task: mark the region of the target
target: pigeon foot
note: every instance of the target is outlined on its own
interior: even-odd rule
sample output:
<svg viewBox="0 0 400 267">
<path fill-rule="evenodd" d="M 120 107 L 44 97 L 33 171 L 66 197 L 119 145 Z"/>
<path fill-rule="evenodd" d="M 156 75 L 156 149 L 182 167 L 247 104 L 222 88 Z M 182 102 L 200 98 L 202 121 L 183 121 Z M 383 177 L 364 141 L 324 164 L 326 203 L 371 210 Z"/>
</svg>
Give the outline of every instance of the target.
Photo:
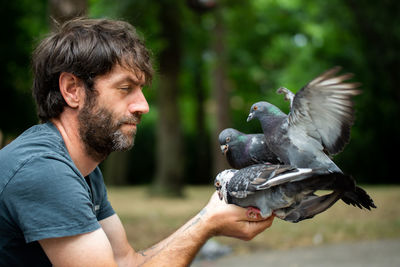
<svg viewBox="0 0 400 267">
<path fill-rule="evenodd" d="M 295 94 L 293 93 L 288 89 L 284 87 L 280 87 L 277 91 L 278 94 L 284 94 L 284 98 L 285 100 L 290 102 L 290 107 L 292 107 L 293 100 L 295 96 Z"/>
<path fill-rule="evenodd" d="M 261 213 L 259 209 L 254 207 L 248 207 L 247 210 L 246 214 L 249 219 L 257 219 L 257 218 L 261 217 Z"/>
</svg>

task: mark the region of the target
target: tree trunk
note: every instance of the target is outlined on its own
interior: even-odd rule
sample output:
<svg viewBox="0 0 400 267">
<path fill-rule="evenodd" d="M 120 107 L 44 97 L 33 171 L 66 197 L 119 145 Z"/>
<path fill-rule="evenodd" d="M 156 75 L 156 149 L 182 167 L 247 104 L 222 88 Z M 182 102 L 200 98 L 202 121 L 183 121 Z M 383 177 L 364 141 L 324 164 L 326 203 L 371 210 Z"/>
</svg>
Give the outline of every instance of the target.
<svg viewBox="0 0 400 267">
<path fill-rule="evenodd" d="M 215 16 L 215 20 L 216 22 L 214 30 L 214 52 L 216 56 L 216 61 L 213 80 L 213 93 L 215 104 L 216 120 L 211 145 L 212 143 L 213 165 L 213 172 L 216 174 L 229 167 L 226 160 L 221 153 L 218 137 L 219 133 L 224 129 L 230 126 L 231 119 L 230 116 L 229 93 L 229 87 L 226 73 L 227 65 L 226 60 L 225 41 L 224 37 L 225 33 L 223 18 L 221 9 L 216 9 Z"/>
<path fill-rule="evenodd" d="M 196 183 L 202 184 L 210 182 L 214 179 L 211 174 L 210 170 L 212 161 L 210 159 L 210 142 L 208 133 L 206 127 L 206 113 L 204 104 L 206 99 L 205 90 L 203 83 L 204 74 L 203 63 L 203 59 L 200 57 L 203 51 L 199 51 L 200 55 L 196 60 L 196 64 L 194 68 L 194 87 L 196 100 L 197 104 L 195 114 L 196 132 L 194 136 L 193 144 L 190 153 L 194 153 L 194 167 L 192 180 Z"/>
<path fill-rule="evenodd" d="M 178 80 L 179 76 L 181 56 L 181 45 L 180 6 L 172 4 L 165 0 L 160 2 L 161 9 L 160 18 L 162 29 L 162 36 L 166 44 L 166 46 L 160 55 L 160 85 L 157 97 L 157 106 L 159 115 L 157 126 L 157 169 L 152 191 L 152 194 L 172 196 L 183 196 L 184 167 L 183 144 L 183 136 L 181 128 L 180 115 L 178 102 L 179 88 L 179 84 Z"/>
<path fill-rule="evenodd" d="M 122 152 L 114 152 L 110 154 L 103 164 L 104 168 L 104 179 L 107 184 L 114 185 L 125 185 L 129 184 L 128 172 L 129 160 L 129 152 L 124 151 Z"/>
<path fill-rule="evenodd" d="M 392 153 L 400 148 L 400 143 L 397 132 L 400 133 L 400 123 L 395 123 L 400 116 L 400 90 L 398 89 L 400 82 L 399 70 L 400 68 L 400 58 L 398 51 L 400 44 L 400 37 L 398 27 L 400 20 L 398 14 L 400 4 L 395 1 L 364 1 L 349 0 L 345 1 L 353 12 L 364 52 L 367 68 L 370 73 L 370 78 L 367 85 L 372 89 L 368 92 L 370 95 L 364 104 L 365 108 L 363 120 L 359 122 L 360 128 L 365 129 L 366 136 L 370 135 L 374 143 L 374 150 L 373 154 L 383 155 L 383 162 L 391 162 L 388 158 Z M 365 162 L 362 172 L 369 176 L 371 180 L 375 177 L 385 177 L 385 182 L 397 182 L 396 176 L 391 167 L 374 168 L 375 164 L 374 158 L 369 156 L 361 157 Z M 359 152 L 360 155 L 371 155 L 369 147 L 362 146 Z M 355 173 L 360 170 L 354 170 Z"/>
</svg>

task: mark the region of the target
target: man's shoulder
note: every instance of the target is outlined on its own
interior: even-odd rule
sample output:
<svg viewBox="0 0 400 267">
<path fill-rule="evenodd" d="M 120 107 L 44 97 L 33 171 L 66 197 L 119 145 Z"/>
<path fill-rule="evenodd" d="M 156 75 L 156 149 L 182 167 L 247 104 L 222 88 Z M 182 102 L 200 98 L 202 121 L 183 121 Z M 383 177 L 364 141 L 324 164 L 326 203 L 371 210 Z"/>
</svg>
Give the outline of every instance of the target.
<svg viewBox="0 0 400 267">
<path fill-rule="evenodd" d="M 74 172 L 74 166 L 62 139 L 61 136 L 52 124 L 47 123 L 45 124 L 35 125 L 27 130 L 12 142 L 1 150 L 0 151 L 0 190 L 19 172 L 23 169 L 29 169 L 30 175 L 41 174 L 45 176 L 53 171 L 56 165 L 59 171 L 63 166 L 73 172 Z"/>
<path fill-rule="evenodd" d="M 20 147 L 29 148 L 42 148 L 53 149 L 65 147 L 61 135 L 56 127 L 51 122 L 47 122 L 47 123 L 35 125 L 31 127 L 26 130 L 8 145 L 4 147 L 1 151 L 6 150 L 14 150 Z"/>
<path fill-rule="evenodd" d="M 62 155 L 63 154 L 67 153 L 67 151 L 63 140 L 60 134 L 54 125 L 50 123 L 46 123 L 44 124 L 39 124 L 31 127 L 25 131 L 19 136 L 14 140 L 6 146 L 0 150 L 0 159 L 3 160 L 12 157 L 16 157 L 21 158 L 28 157 L 31 155 L 43 153 L 54 152 Z"/>
</svg>

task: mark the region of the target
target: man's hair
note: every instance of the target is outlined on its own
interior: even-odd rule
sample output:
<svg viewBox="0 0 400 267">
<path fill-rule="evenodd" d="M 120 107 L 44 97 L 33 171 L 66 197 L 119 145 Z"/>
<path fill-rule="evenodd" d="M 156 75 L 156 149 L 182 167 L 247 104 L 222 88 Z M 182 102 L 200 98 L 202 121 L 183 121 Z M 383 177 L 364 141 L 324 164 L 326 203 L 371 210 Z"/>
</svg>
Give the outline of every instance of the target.
<svg viewBox="0 0 400 267">
<path fill-rule="evenodd" d="M 145 84 L 150 84 L 153 76 L 153 70 L 149 51 L 145 47 L 144 42 L 138 35 L 134 27 L 127 22 L 114 20 L 78 18 L 65 23 L 41 42 L 33 53 L 32 64 L 34 78 L 32 91 L 37 105 L 37 110 L 40 120 L 44 122 L 59 116 L 67 105 L 59 89 L 59 77 L 62 72 L 67 72 L 73 74 L 82 80 L 86 88 L 86 96 L 92 95 L 94 79 L 98 76 L 108 73 L 117 64 L 133 70 L 138 76 L 144 74 Z"/>
</svg>

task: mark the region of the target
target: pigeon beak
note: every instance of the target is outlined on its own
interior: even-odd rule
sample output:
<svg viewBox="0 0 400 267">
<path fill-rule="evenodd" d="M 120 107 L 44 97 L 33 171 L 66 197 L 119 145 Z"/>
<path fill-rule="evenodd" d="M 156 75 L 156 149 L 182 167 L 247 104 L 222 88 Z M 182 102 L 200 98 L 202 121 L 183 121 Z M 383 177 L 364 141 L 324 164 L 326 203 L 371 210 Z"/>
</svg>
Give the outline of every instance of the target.
<svg viewBox="0 0 400 267">
<path fill-rule="evenodd" d="M 253 113 L 252 112 L 248 115 L 247 120 L 247 122 L 251 121 L 253 118 Z"/>
<path fill-rule="evenodd" d="M 218 192 L 219 199 L 222 200 L 223 198 L 223 196 L 220 190 L 216 191 Z"/>
<path fill-rule="evenodd" d="M 229 148 L 229 145 L 221 145 L 220 148 L 223 155 L 227 155 L 226 154 Z"/>
</svg>

